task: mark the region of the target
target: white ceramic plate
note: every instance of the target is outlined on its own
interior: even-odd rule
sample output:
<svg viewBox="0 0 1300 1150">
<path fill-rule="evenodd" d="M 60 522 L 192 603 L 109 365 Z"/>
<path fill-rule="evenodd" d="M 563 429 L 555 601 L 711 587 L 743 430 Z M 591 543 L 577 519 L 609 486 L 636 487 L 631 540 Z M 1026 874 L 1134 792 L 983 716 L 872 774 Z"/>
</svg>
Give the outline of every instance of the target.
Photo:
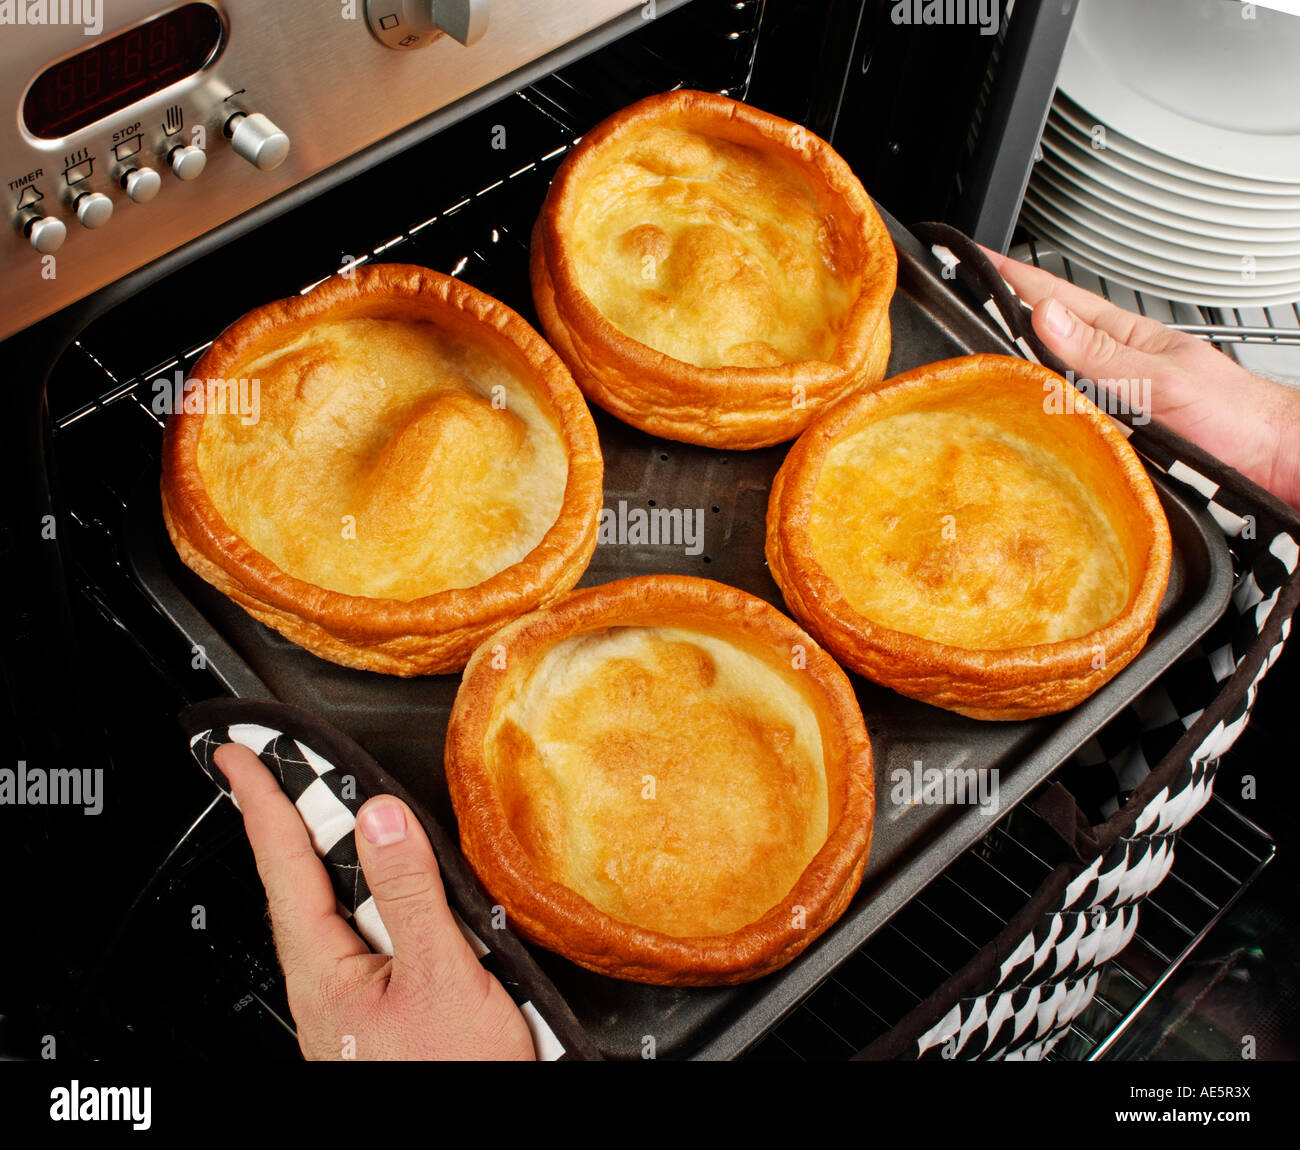
<svg viewBox="0 0 1300 1150">
<path fill-rule="evenodd" d="M 1064 121 L 1091 141 L 1093 129 L 1099 125 L 1105 128 L 1105 143 L 1107 148 L 1142 164 L 1195 183 L 1216 187 L 1250 192 L 1261 195 L 1277 195 L 1289 197 L 1300 195 L 1300 184 L 1276 182 L 1239 177 L 1186 163 L 1134 141 L 1109 125 L 1104 124 L 1058 91 L 1051 110 L 1051 117 Z"/>
<path fill-rule="evenodd" d="M 1288 242 L 1268 242 L 1227 239 L 1197 231 L 1175 228 L 1138 216 L 1080 191 L 1077 186 L 1063 187 L 1058 178 L 1040 167 L 1036 169 L 1029 187 L 1039 197 L 1065 216 L 1078 218 L 1093 225 L 1100 231 L 1107 231 L 1097 221 L 1108 221 L 1107 227 L 1118 227 L 1117 238 L 1132 232 L 1151 242 L 1159 241 L 1181 249 L 1216 254 L 1237 261 L 1245 254 L 1270 258 L 1300 261 L 1300 235 Z"/>
<path fill-rule="evenodd" d="M 1288 245 L 1293 249 L 1300 245 L 1300 228 L 1244 228 L 1202 219 L 1193 219 L 1152 206 L 1149 202 L 1134 199 L 1105 187 L 1076 169 L 1057 164 L 1048 156 L 1034 168 L 1034 179 L 1043 179 L 1054 187 L 1089 204 L 1104 215 L 1106 210 L 1116 210 L 1141 219 L 1160 224 L 1181 234 L 1212 236 L 1223 242 L 1248 244 L 1253 242 Z"/>
<path fill-rule="evenodd" d="M 1077 240 L 1052 225 L 1030 208 L 1026 208 L 1021 215 L 1030 232 L 1051 241 L 1065 255 L 1106 278 L 1138 291 L 1146 292 L 1168 300 L 1219 308 L 1264 307 L 1300 301 L 1300 278 L 1292 285 L 1267 285 L 1227 289 L 1220 285 L 1204 284 L 1191 279 L 1161 275 L 1107 256 L 1090 245 Z"/>
<path fill-rule="evenodd" d="M 1072 233 L 1105 251 L 1116 248 L 1112 253 L 1138 265 L 1145 265 L 1148 260 L 1163 260 L 1187 268 L 1239 274 L 1248 258 L 1257 272 L 1291 271 L 1300 277 L 1300 252 L 1276 255 L 1253 251 L 1216 252 L 1188 243 L 1171 243 L 1142 231 L 1115 222 L 1083 205 L 1069 201 L 1049 187 L 1032 184 L 1026 194 L 1026 203 L 1031 203 L 1041 213 L 1068 231 L 1075 227 L 1081 230 Z"/>
<path fill-rule="evenodd" d="M 1223 0 L 1081 0 L 1057 82 L 1060 88 L 1089 113 L 1137 142 L 1190 164 L 1251 179 L 1300 184 L 1300 82 L 1296 79 L 1300 51 L 1300 19 L 1264 7 Z"/>
<path fill-rule="evenodd" d="M 1300 227 L 1300 210 L 1282 209 L 1251 209 L 1193 199 L 1132 178 L 1063 141 L 1049 125 L 1042 138 L 1043 150 L 1058 161 L 1057 168 L 1062 163 L 1089 176 L 1098 182 L 1133 199 L 1193 220 L 1205 220 L 1237 227 L 1250 228 L 1255 226 L 1292 228 Z"/>
<path fill-rule="evenodd" d="M 1078 155 L 1105 168 L 1110 168 L 1138 181 L 1178 195 L 1208 203 L 1253 210 L 1300 210 L 1300 185 L 1293 186 L 1289 195 L 1271 194 L 1265 195 L 1236 188 L 1216 187 L 1176 176 L 1128 157 L 1108 145 L 1105 149 L 1093 148 L 1090 136 L 1052 111 L 1048 124 L 1057 141 L 1073 148 Z"/>
<path fill-rule="evenodd" d="M 1228 286 L 1253 283 L 1278 284 L 1300 282 L 1300 258 L 1282 259 L 1261 257 L 1249 252 L 1236 258 L 1163 243 L 1118 225 L 1082 208 L 1064 211 L 1043 199 L 1032 187 L 1026 194 L 1024 204 L 1077 240 L 1087 243 L 1108 255 L 1157 273 Z M 1245 268 L 1253 273 L 1253 280 L 1242 279 Z"/>
</svg>

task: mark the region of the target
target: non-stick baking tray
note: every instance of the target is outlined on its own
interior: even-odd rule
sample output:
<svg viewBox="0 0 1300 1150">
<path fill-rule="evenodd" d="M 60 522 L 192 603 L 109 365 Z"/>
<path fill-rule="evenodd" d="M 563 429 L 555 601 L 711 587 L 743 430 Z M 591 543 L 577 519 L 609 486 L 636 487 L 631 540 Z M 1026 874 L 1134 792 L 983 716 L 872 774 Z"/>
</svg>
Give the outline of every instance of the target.
<svg viewBox="0 0 1300 1150">
<path fill-rule="evenodd" d="M 1174 543 L 1170 584 L 1152 638 L 1136 660 L 1084 704 L 1061 715 L 1025 722 L 980 722 L 907 699 L 851 674 L 871 737 L 875 758 L 877 818 L 871 855 L 860 891 L 841 920 L 789 967 L 739 988 L 662 988 L 628 983 L 591 973 L 537 947 L 532 952 L 604 1054 L 616 1058 L 641 1058 L 652 1035 L 657 1057 L 726 1058 L 742 1053 L 997 820 L 978 805 L 907 805 L 891 802 L 891 772 L 921 762 L 925 768 L 998 770 L 1000 811 L 1021 800 L 1204 633 L 1226 607 L 1232 580 L 1230 558 L 1214 521 L 1182 500 L 1158 473 L 1152 475 L 1168 516 Z M 348 669 L 318 659 L 256 621 L 181 565 L 162 527 L 156 488 L 149 487 L 132 503 L 129 545 L 135 572 L 146 591 L 191 642 L 202 647 L 213 670 L 234 695 L 277 698 L 310 711 L 358 741 L 454 834 L 455 823 L 442 772 L 443 741 L 459 675 L 402 679 Z M 605 458 L 605 507 L 691 509 L 703 518 L 703 546 L 691 556 L 685 546 L 600 543 L 581 586 L 647 573 L 689 573 L 734 585 L 786 609 L 764 559 L 764 519 L 770 485 L 788 445 L 748 452 L 726 452 L 656 439 L 593 409 Z M 882 212 L 899 251 L 899 287 L 892 304 L 891 375 L 928 362 L 971 352 L 1014 353 L 934 275 L 927 251 L 900 224 Z M 506 297 L 504 301 L 533 319 L 530 300 Z"/>
</svg>

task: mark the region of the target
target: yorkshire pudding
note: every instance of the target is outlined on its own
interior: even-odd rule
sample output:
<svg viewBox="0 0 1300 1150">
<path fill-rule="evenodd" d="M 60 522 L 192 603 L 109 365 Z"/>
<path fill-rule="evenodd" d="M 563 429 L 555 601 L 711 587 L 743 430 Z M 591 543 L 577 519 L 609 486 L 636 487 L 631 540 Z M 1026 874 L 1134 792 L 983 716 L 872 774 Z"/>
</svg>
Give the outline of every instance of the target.
<svg viewBox="0 0 1300 1150">
<path fill-rule="evenodd" d="M 887 229 L 855 175 L 829 145 L 799 125 L 713 93 L 682 90 L 649 97 L 618 112 L 585 135 L 559 167 L 534 230 L 531 265 L 533 295 L 544 330 L 589 398 L 637 428 L 667 438 L 725 448 L 758 448 L 792 438 L 828 403 L 883 378 L 890 350 L 889 306 L 896 280 L 896 254 Z"/>
<path fill-rule="evenodd" d="M 979 719 L 1024 719 L 1073 707 L 1117 674 L 1143 647 L 1155 623 L 1170 572 L 1171 540 L 1163 509 L 1140 460 L 1111 420 L 1063 379 L 1041 366 L 1002 356 L 976 355 L 917 368 L 836 406 L 799 438 L 776 477 L 768 505 L 766 550 L 770 567 L 792 612 L 846 666 L 903 694 Z"/>
<path fill-rule="evenodd" d="M 308 293 L 258 308 L 224 331 L 192 370 L 183 402 L 165 426 L 161 495 L 166 526 L 183 561 L 255 617 L 315 654 L 343 665 L 404 676 L 457 670 L 482 639 L 507 621 L 555 599 L 578 581 L 594 549 L 602 494 L 602 461 L 591 415 L 563 363 L 516 313 L 470 286 L 424 268 L 382 264 L 331 278 Z M 254 396 L 256 403 L 234 411 L 221 397 Z"/>
<path fill-rule="evenodd" d="M 502 629 L 473 654 L 452 711 L 444 763 L 466 858 L 519 934 L 592 970 L 626 980 L 671 985 L 729 984 L 750 980 L 785 965 L 837 919 L 858 887 L 871 843 L 874 793 L 870 743 L 852 690 L 841 668 L 789 619 L 756 597 L 709 580 L 651 575 L 579 591 Z"/>
</svg>

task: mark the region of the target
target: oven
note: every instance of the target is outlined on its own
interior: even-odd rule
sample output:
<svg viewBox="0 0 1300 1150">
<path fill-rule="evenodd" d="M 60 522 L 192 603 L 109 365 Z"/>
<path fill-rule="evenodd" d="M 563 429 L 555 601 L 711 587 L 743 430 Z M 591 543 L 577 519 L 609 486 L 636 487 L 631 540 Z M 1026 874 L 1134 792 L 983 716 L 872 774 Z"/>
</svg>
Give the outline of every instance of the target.
<svg viewBox="0 0 1300 1150">
<path fill-rule="evenodd" d="M 295 1059 L 298 1050 L 240 818 L 191 760 L 175 716 L 185 705 L 226 696 L 287 698 L 335 722 L 382 762 L 418 758 L 418 736 L 388 713 L 421 700 L 374 693 L 242 620 L 181 570 L 158 529 L 158 452 L 171 381 L 191 367 L 219 330 L 251 308 L 372 262 L 415 262 L 462 278 L 534 319 L 527 281 L 528 237 L 552 173 L 571 144 L 602 117 L 644 95 L 681 86 L 721 91 L 807 125 L 836 145 L 887 211 L 912 275 L 909 292 L 934 350 L 1006 346 L 956 295 L 908 224 L 942 218 L 997 248 L 1011 241 L 1073 15 L 1073 4 L 968 5 L 971 19 L 934 27 L 895 18 L 899 6 L 882 0 L 581 0 L 563 5 L 504 0 L 106 2 L 63 5 L 65 21 L 0 29 L 7 117 L 0 130 L 7 229 L 0 232 L 0 329 L 11 405 L 3 429 L 7 497 L 0 518 L 7 585 L 4 644 L 6 764 L 102 770 L 101 807 L 31 804 L 0 807 L 21 883 L 12 912 L 41 943 L 40 954 L 7 952 L 0 961 L 0 1046 L 7 1057 L 37 1058 L 54 1042 L 62 1058 Z M 1060 860 L 1051 812 L 1058 767 L 1083 736 L 1016 791 L 1021 802 L 990 827 L 973 824 L 899 860 L 915 870 L 864 930 L 761 997 L 674 1003 L 675 1016 L 703 1019 L 666 1048 L 671 1057 L 840 1058 L 887 1048 L 891 1033 L 1007 929 Z M 1084 1059 L 1133 1053 L 1131 1022 L 1272 857 L 1275 841 L 1249 814 L 1216 797 L 1188 829 L 1163 904 L 1144 917 L 1126 951 L 1091 984 L 1087 1007 L 1037 1055 Z M 607 500 L 697 491 L 729 545 L 761 543 L 761 489 L 722 474 L 727 458 L 677 460 L 665 444 L 633 444 L 650 461 L 637 480 L 607 474 Z M 546 975 L 587 1019 L 631 1008 L 543 959 Z M 1188 587 L 1228 577 L 1196 549 L 1200 518 L 1187 513 Z M 439 820 L 450 820 L 444 797 L 416 772 L 394 773 Z M 597 1045 L 605 1055 L 636 1057 L 637 1034 L 614 1025 Z M 620 561 L 597 559 L 596 578 L 613 578 Z M 725 580 L 726 554 L 701 555 Z M 1013 740 L 988 754 L 1028 757 Z"/>
</svg>

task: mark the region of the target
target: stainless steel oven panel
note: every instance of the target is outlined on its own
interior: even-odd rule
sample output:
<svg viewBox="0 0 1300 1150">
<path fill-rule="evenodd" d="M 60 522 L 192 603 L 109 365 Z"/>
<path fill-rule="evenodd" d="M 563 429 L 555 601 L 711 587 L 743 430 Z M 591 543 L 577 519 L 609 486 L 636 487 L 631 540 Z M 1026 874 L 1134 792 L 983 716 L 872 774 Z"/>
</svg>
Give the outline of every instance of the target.
<svg viewBox="0 0 1300 1150">
<path fill-rule="evenodd" d="M 678 6 L 669 0 L 491 0 L 486 32 L 470 47 L 444 35 L 418 50 L 394 50 L 379 41 L 367 25 L 365 0 L 222 0 L 212 3 L 226 25 L 224 45 L 203 70 L 59 140 L 38 139 L 25 129 L 21 107 L 30 84 L 49 64 L 180 5 L 151 0 L 102 0 L 102 28 L 93 39 L 82 25 L 11 25 L 0 28 L 0 98 L 11 113 L 0 119 L 0 184 L 5 227 L 0 227 L 0 340 L 213 229 L 397 131 L 618 19 L 620 28 Z M 243 134 L 263 139 L 277 126 L 291 141 L 287 156 L 270 171 L 239 155 L 223 130 L 236 112 L 260 115 Z M 145 178 L 157 194 L 143 203 L 132 199 L 120 182 L 132 166 L 157 172 Z M 23 228 L 38 219 L 49 219 L 44 244 L 54 247 L 61 225 L 66 237 L 52 253 L 37 252 Z M 141 150 L 125 162 L 115 157 L 114 133 L 129 132 L 138 121 Z M 200 173 L 181 179 L 168 160 L 178 143 L 201 150 L 181 157 Z M 437 201 L 438 171 L 428 173 L 432 212 L 444 206 Z M 356 212 L 375 211 L 375 205 L 357 203 Z M 275 159 L 275 139 L 262 162 Z"/>
</svg>

